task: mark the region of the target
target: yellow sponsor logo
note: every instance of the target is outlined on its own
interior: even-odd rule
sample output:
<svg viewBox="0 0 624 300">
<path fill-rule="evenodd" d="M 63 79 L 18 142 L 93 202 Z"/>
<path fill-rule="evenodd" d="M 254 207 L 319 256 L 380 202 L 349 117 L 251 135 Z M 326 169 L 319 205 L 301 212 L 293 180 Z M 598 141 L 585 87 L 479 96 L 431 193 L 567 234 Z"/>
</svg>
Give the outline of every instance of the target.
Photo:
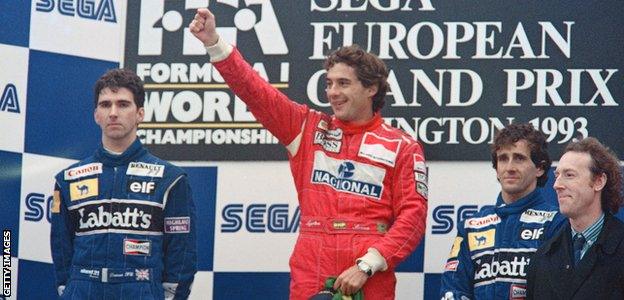
<svg viewBox="0 0 624 300">
<path fill-rule="evenodd" d="M 338 229 L 343 230 L 341 229 L 346 229 L 347 225 L 346 222 L 342 221 L 333 221 L 333 227 L 334 229 Z"/>
<path fill-rule="evenodd" d="M 71 201 L 79 200 L 98 195 L 98 178 L 90 178 L 92 179 L 87 179 L 76 182 L 70 184 L 70 197 Z"/>
<path fill-rule="evenodd" d="M 60 206 L 61 202 L 60 195 L 60 191 L 55 190 L 53 196 L 53 201 L 51 209 L 52 213 L 60 213 Z"/>
<path fill-rule="evenodd" d="M 468 234 L 469 249 L 472 251 L 488 248 L 494 247 L 495 237 L 495 229 L 490 229 L 485 231 L 479 232 L 472 232 Z"/>
<path fill-rule="evenodd" d="M 451 258 L 455 258 L 458 256 L 461 246 L 461 244 L 463 240 L 463 238 L 458 236 L 459 237 L 456 237 L 452 246 L 451 251 L 449 255 L 449 259 Z"/>
</svg>

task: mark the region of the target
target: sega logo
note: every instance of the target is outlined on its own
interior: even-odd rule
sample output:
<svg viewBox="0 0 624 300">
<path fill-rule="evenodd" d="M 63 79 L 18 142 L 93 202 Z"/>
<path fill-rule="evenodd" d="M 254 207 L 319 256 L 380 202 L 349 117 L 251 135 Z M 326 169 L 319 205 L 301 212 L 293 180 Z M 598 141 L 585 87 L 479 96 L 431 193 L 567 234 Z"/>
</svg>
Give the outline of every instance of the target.
<svg viewBox="0 0 624 300">
<path fill-rule="evenodd" d="M 42 220 L 44 215 L 48 222 L 51 222 L 51 208 L 53 201 L 53 197 L 51 196 L 46 197 L 44 194 L 36 193 L 29 193 L 25 199 L 26 209 L 24 217 L 25 221 L 30 221 L 37 222 Z"/>
<path fill-rule="evenodd" d="M 92 0 L 40 0 L 35 4 L 36 11 L 45 12 L 47 13 L 52 11 L 56 8 L 61 15 L 70 16 L 77 16 L 81 18 L 89 19 L 108 22 L 117 23 L 114 2 L 113 0 L 101 0 L 96 6 L 96 1 Z"/>
<path fill-rule="evenodd" d="M 265 204 L 251 204 L 246 207 L 242 204 L 230 204 L 225 206 L 221 213 L 223 220 L 221 227 L 221 232 L 228 233 L 236 232 L 242 229 L 243 223 L 247 232 L 258 233 L 270 232 L 279 233 L 287 233 L 296 232 L 299 226 L 300 214 L 300 208 L 297 206 L 291 215 L 288 204 L 275 204 L 268 206 Z"/>
<path fill-rule="evenodd" d="M 452 231 L 456 225 L 461 223 L 464 220 L 471 217 L 478 212 L 478 205 L 463 205 L 456 208 L 455 209 L 455 205 L 440 205 L 433 210 L 433 214 L 432 216 L 433 220 L 432 231 L 433 234 L 446 234 Z"/>
<path fill-rule="evenodd" d="M 19 101 L 18 100 L 17 90 L 14 84 L 9 83 L 3 90 L 0 99 L 0 111 L 5 111 L 15 113 L 20 113 Z"/>
</svg>

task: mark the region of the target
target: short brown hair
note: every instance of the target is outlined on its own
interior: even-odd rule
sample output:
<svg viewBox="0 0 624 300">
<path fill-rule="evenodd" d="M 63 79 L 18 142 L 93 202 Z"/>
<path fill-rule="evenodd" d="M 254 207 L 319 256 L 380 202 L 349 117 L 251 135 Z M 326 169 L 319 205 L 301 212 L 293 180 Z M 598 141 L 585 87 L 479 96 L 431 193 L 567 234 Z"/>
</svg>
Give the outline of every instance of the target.
<svg viewBox="0 0 624 300">
<path fill-rule="evenodd" d="M 508 125 L 499 132 L 497 134 L 493 144 L 491 147 L 491 156 L 493 168 L 497 169 L 497 151 L 506 146 L 512 145 L 521 140 L 525 140 L 529 146 L 531 158 L 536 167 L 541 168 L 544 172 L 537 180 L 537 185 L 541 187 L 548 181 L 548 172 L 552 163 L 552 162 L 547 151 L 547 144 L 545 135 L 537 130 L 530 123 L 514 123 Z"/>
<path fill-rule="evenodd" d="M 588 137 L 581 140 L 574 141 L 567 145 L 563 153 L 570 152 L 588 153 L 591 158 L 591 164 L 590 169 L 594 179 L 603 174 L 607 176 L 607 181 L 601 195 L 601 201 L 602 209 L 607 212 L 616 213 L 623 204 L 622 190 L 622 173 L 617 155 L 610 149 L 601 143 L 596 138 Z"/>
<path fill-rule="evenodd" d="M 386 93 L 388 89 L 387 79 L 389 72 L 385 63 L 375 55 L 366 51 L 354 44 L 355 45 L 341 47 L 331 53 L 326 59 L 324 63 L 324 67 L 327 71 L 336 64 L 343 63 L 354 68 L 357 77 L 364 87 L 377 86 L 377 92 L 373 97 L 373 101 L 372 106 L 373 112 L 378 112 L 384 106 Z"/>
<path fill-rule="evenodd" d="M 120 88 L 126 88 L 131 91 L 134 97 L 134 102 L 139 109 L 144 106 L 145 92 L 143 82 L 133 71 L 126 69 L 110 69 L 96 81 L 94 88 L 94 104 L 97 109 L 98 98 L 101 91 L 106 88 L 110 88 L 111 90 L 116 91 Z"/>
</svg>

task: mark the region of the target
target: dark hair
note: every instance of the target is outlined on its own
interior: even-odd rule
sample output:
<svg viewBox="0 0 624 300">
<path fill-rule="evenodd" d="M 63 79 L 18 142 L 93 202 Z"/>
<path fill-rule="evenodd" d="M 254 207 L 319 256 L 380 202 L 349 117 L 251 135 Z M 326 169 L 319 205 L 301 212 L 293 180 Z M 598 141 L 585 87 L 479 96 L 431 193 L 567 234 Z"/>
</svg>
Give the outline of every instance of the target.
<svg viewBox="0 0 624 300">
<path fill-rule="evenodd" d="M 525 140 L 529 146 L 531 159 L 535 166 L 543 170 L 544 174 L 537 179 L 537 185 L 541 187 L 545 184 L 548 178 L 548 171 L 550 168 L 552 162 L 547 151 L 547 144 L 545 135 L 536 129 L 529 123 L 525 123 L 521 124 L 510 124 L 497 133 L 493 144 L 491 147 L 491 154 L 492 164 L 495 169 L 497 168 L 497 151 L 506 146 L 512 145 L 521 140 Z"/>
<path fill-rule="evenodd" d="M 120 88 L 126 88 L 131 91 L 134 97 L 134 102 L 138 108 L 144 107 L 145 91 L 143 86 L 143 82 L 133 71 L 126 69 L 110 69 L 95 82 L 94 93 L 94 104 L 97 109 L 97 106 L 99 95 L 103 89 L 108 88 L 116 92 Z"/>
<path fill-rule="evenodd" d="M 563 153 L 570 152 L 575 152 L 588 153 L 591 158 L 591 162 L 590 171 L 592 172 L 594 180 L 603 173 L 607 176 L 607 181 L 601 195 L 601 204 L 603 210 L 613 213 L 617 213 L 618 209 L 622 206 L 624 200 L 621 193 L 622 183 L 622 173 L 620 167 L 619 160 L 616 154 L 610 149 L 601 143 L 596 138 L 588 137 L 578 141 L 574 141 L 567 145 Z"/>
<path fill-rule="evenodd" d="M 388 89 L 387 79 L 389 72 L 387 67 L 384 62 L 375 55 L 365 51 L 355 44 L 354 45 L 341 47 L 331 53 L 326 59 L 324 63 L 324 67 L 327 71 L 336 64 L 343 63 L 354 68 L 357 77 L 364 87 L 377 86 L 377 92 L 373 97 L 373 101 L 372 106 L 373 112 L 378 112 L 384 106 L 386 93 Z"/>
</svg>

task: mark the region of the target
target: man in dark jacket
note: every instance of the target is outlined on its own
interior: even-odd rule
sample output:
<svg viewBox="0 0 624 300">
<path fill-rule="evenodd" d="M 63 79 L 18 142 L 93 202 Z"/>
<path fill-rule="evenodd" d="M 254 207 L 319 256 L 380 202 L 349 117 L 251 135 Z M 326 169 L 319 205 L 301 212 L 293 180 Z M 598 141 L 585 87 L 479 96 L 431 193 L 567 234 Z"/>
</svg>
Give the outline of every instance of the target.
<svg viewBox="0 0 624 300">
<path fill-rule="evenodd" d="M 570 219 L 561 232 L 540 247 L 530 262 L 528 276 L 528 299 L 624 299 L 624 224 L 612 215 L 622 206 L 623 199 L 620 191 L 622 180 L 620 166 L 616 155 L 594 138 L 587 138 L 567 146 L 555 172 L 556 180 L 554 186 L 557 193 L 561 212 Z"/>
</svg>

